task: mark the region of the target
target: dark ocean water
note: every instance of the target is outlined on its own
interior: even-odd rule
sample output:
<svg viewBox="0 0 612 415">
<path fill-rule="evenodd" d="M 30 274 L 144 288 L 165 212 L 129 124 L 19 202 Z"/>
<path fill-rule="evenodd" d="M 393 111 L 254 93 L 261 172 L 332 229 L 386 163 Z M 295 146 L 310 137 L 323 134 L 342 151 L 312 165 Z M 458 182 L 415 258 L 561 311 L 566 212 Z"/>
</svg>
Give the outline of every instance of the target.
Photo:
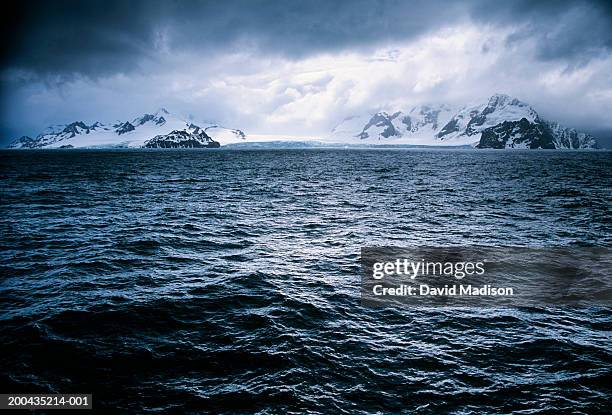
<svg viewBox="0 0 612 415">
<path fill-rule="evenodd" d="M 0 392 L 94 393 L 94 409 L 101 413 L 460 413 L 610 413 L 612 394 L 612 313 L 609 308 L 421 309 L 407 307 L 365 308 L 360 304 L 360 248 L 367 245 L 430 246 L 480 245 L 501 246 L 612 246 L 612 152 L 388 150 L 320 150 L 220 151 L 22 151 L 0 152 Z"/>
</svg>

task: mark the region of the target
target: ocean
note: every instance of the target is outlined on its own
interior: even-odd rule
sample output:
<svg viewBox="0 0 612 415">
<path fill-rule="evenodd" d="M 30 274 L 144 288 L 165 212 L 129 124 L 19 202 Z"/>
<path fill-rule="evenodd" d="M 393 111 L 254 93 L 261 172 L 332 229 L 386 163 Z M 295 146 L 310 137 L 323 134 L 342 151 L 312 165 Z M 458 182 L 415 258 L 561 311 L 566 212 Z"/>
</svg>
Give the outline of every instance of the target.
<svg viewBox="0 0 612 415">
<path fill-rule="evenodd" d="M 612 247 L 612 153 L 607 151 L 489 151 L 426 149 L 372 149 L 220 150 L 106 150 L 0 151 L 0 390 L 4 393 L 92 393 L 94 413 L 289 413 L 449 413 L 464 414 L 609 413 L 612 395 L 612 313 L 609 307 L 422 308 L 405 306 L 365 307 L 360 299 L 360 249 L 367 246 Z"/>
</svg>

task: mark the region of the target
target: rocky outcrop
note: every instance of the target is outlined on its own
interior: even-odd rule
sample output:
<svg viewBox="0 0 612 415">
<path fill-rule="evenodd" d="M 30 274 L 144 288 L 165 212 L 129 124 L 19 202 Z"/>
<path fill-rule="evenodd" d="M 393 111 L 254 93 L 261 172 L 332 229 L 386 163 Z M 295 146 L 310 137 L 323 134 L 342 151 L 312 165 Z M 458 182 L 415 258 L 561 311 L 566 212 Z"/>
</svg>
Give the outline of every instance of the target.
<svg viewBox="0 0 612 415">
<path fill-rule="evenodd" d="M 147 141 L 144 146 L 146 148 L 216 148 L 221 147 L 219 143 L 215 141 L 203 131 L 194 132 L 192 133 L 182 130 L 175 130 L 169 134 L 163 135 L 159 135 L 150 140 Z"/>
<path fill-rule="evenodd" d="M 531 122 L 524 118 L 519 121 L 506 121 L 493 127 L 488 128 L 483 131 L 479 142 L 476 147 L 479 148 L 492 148 L 496 149 L 511 148 L 536 149 L 555 149 L 555 139 L 550 130 L 546 125 L 540 122 Z"/>
</svg>

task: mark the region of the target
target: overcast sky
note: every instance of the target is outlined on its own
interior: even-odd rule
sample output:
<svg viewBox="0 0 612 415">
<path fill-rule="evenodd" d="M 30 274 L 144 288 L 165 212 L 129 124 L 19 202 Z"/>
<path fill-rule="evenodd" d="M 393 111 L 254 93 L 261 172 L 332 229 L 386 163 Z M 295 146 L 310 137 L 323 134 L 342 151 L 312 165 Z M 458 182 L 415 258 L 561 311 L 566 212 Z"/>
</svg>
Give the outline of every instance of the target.
<svg viewBox="0 0 612 415">
<path fill-rule="evenodd" d="M 47 125 L 82 120 L 87 122 L 129 119 L 162 106 L 175 113 L 259 133 L 315 136 L 326 133 L 346 116 L 381 109 L 408 109 L 420 103 L 447 103 L 455 105 L 484 101 L 495 92 L 507 93 L 532 104 L 543 117 L 608 137 L 612 129 L 612 6 L 607 2 L 567 1 L 403 1 L 263 0 L 181 1 L 20 1 L 3 7 L 0 104 L 0 140 L 5 142 L 22 135 L 35 135 Z"/>
</svg>

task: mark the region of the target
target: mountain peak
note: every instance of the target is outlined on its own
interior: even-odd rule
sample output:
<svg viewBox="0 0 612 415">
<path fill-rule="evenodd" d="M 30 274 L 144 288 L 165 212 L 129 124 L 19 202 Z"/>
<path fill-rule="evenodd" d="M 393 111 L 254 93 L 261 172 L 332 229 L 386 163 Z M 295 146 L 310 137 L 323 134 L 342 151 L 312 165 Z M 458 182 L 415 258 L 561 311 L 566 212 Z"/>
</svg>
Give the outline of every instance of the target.
<svg viewBox="0 0 612 415">
<path fill-rule="evenodd" d="M 510 95 L 502 93 L 495 93 L 490 97 L 489 101 L 494 100 L 509 100 L 513 98 Z"/>
<path fill-rule="evenodd" d="M 487 106 L 492 107 L 498 107 L 510 105 L 515 105 L 528 107 L 529 105 L 523 102 L 518 99 L 506 94 L 496 93 L 489 98 Z"/>
<path fill-rule="evenodd" d="M 138 126 L 142 125 L 151 121 L 158 125 L 162 125 L 166 122 L 166 118 L 164 118 L 164 114 L 166 117 L 171 114 L 164 108 L 161 108 L 152 114 L 146 113 L 143 116 L 135 118 L 132 122 L 133 126 Z"/>
<path fill-rule="evenodd" d="M 134 125 L 127 121 L 126 122 L 113 126 L 117 129 L 115 130 L 118 135 L 124 134 L 131 131 L 134 131 L 135 129 Z"/>
</svg>

